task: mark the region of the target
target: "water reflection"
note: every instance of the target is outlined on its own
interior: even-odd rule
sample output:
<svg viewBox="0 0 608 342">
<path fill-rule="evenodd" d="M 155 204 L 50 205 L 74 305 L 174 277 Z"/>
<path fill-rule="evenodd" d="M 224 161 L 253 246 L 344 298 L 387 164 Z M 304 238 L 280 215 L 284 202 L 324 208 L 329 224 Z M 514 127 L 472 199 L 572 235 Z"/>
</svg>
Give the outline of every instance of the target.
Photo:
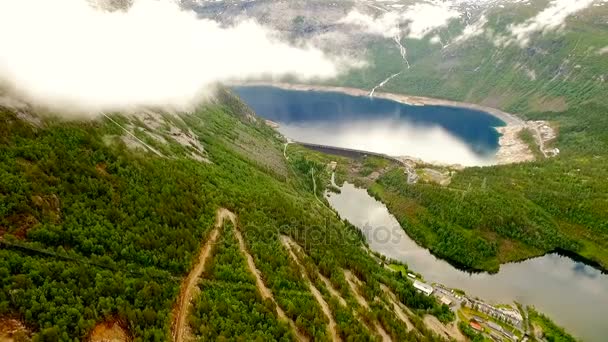
<svg viewBox="0 0 608 342">
<path fill-rule="evenodd" d="M 478 273 L 472 274 L 458 270 L 446 262 L 435 257 L 408 237 L 384 205 L 368 195 L 366 190 L 356 188 L 351 184 L 345 183 L 340 194 L 329 193 L 328 200 L 332 206 L 340 215 L 362 230 L 368 241 L 371 249 L 392 258 L 406 262 L 412 269 L 423 274 L 428 281 L 441 283 L 451 287 L 463 289 L 470 294 L 497 303 L 505 303 L 516 301 L 526 305 L 533 305 L 578 337 L 586 341 L 605 341 L 608 334 L 608 327 L 605 323 L 608 312 L 608 275 L 604 274 L 592 267 L 557 254 L 550 254 L 522 262 L 503 265 L 497 274 Z"/>
<path fill-rule="evenodd" d="M 493 127 L 503 125 L 502 121 L 482 112 L 460 108 L 433 106 L 411 106 L 384 99 L 373 99 L 337 93 L 306 91 L 292 91 L 269 87 L 236 87 L 235 89 L 243 100 L 255 110 L 257 114 L 280 124 L 279 131 L 294 140 L 310 143 L 365 150 L 397 156 L 408 155 L 428 161 L 467 165 L 487 165 L 493 163 L 498 144 L 498 134 Z"/>
</svg>

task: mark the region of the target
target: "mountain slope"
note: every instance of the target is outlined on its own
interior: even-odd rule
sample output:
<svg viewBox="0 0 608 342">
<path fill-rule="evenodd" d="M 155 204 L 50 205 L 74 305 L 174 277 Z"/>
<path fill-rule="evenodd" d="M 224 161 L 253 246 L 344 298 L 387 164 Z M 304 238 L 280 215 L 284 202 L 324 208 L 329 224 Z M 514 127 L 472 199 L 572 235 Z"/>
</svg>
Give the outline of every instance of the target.
<svg viewBox="0 0 608 342">
<path fill-rule="evenodd" d="M 352 298 L 342 270 L 350 270 L 364 281 L 364 294 L 371 303 L 378 298 L 368 311 L 341 309 L 328 296 L 324 299 L 335 309 L 337 331 L 341 338 L 369 339 L 376 334 L 366 326 L 377 317 L 394 340 L 437 339 L 417 315 L 431 313 L 446 321 L 454 317 L 448 308 L 416 292 L 411 283 L 384 269 L 361 249 L 362 242 L 357 232 L 342 222 L 310 192 L 310 176 L 285 161 L 282 151 L 282 141 L 231 94 L 221 90 L 218 100 L 199 109 L 191 115 L 178 115 L 149 110 L 126 115 L 115 114 L 92 121 L 70 121 L 38 117 L 31 108 L 2 109 L 0 148 L 0 246 L 0 316 L 17 317 L 33 330 L 35 340 L 81 340 L 86 338 L 97 324 L 118 323 L 135 341 L 170 340 L 172 309 L 177 300 L 180 284 L 194 263 L 202 243 L 209 238 L 218 208 L 228 208 L 239 216 L 238 226 L 263 280 L 288 318 L 294 321 L 300 334 L 316 340 L 329 340 L 326 317 L 280 239 L 281 233 L 302 246 L 322 275 L 330 280 L 345 298 Z M 239 263 L 232 240 L 226 240 L 217 259 L 210 260 L 214 268 L 212 283 L 203 282 L 201 289 L 207 298 L 196 304 L 193 323 L 220 312 L 206 310 L 209 300 L 231 294 L 229 282 L 221 282 L 224 264 Z M 386 285 L 416 314 L 411 317 L 419 332 L 408 332 L 405 326 L 383 302 L 380 285 Z M 246 331 L 265 330 L 251 321 L 240 321 Z M 192 331 L 203 338 L 212 332 L 195 325 Z M 289 336 L 282 327 L 269 321 L 279 335 Z M 220 329 L 220 333 L 227 338 L 240 330 Z M 323 284 L 315 284 L 325 296 L 329 294 Z M 267 315 L 272 312 L 257 305 L 256 310 Z M 257 297 L 268 309 L 270 304 Z"/>
<path fill-rule="evenodd" d="M 327 51 L 344 53 L 367 62 L 365 67 L 351 70 L 337 79 L 311 82 L 403 94 L 428 96 L 480 104 L 504 110 L 526 119 L 548 121 L 560 134 L 550 145 L 561 150 L 558 157 L 525 164 L 468 169 L 458 172 L 448 187 L 432 183 L 410 186 L 402 170 L 387 174 L 370 186 L 372 192 L 386 204 L 409 234 L 420 244 L 453 263 L 470 269 L 496 271 L 501 263 L 520 260 L 552 251 L 566 252 L 584 258 L 602 268 L 608 267 L 606 248 L 608 215 L 606 191 L 608 144 L 608 106 L 604 95 L 608 93 L 608 2 L 600 0 L 567 1 L 563 0 L 539 1 L 490 0 L 484 1 L 452 0 L 448 1 L 416 0 L 323 2 L 311 1 L 292 6 L 289 1 L 276 6 L 264 0 L 238 5 L 231 1 L 199 2 L 193 6 L 204 16 L 210 16 L 229 22 L 237 14 L 256 19 L 280 30 L 295 41 L 311 41 L 325 46 Z"/>
</svg>

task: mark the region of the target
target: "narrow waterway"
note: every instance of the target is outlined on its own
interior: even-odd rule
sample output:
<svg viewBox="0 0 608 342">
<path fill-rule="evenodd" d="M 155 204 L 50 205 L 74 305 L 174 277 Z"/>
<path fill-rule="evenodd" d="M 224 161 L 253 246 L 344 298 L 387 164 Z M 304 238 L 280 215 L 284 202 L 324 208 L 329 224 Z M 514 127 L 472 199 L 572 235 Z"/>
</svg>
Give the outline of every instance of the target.
<svg viewBox="0 0 608 342">
<path fill-rule="evenodd" d="M 357 188 L 346 182 L 341 188 L 341 194 L 329 193 L 328 200 L 332 207 L 344 218 L 360 229 L 364 233 L 371 249 L 388 257 L 407 263 L 411 269 L 423 275 L 427 281 L 441 283 L 449 287 L 462 289 L 468 294 L 493 303 L 509 303 L 516 301 L 525 305 L 533 305 L 577 337 L 585 341 L 595 341 L 599 342 L 608 340 L 608 275 L 604 274 L 592 267 L 557 254 L 551 254 L 521 262 L 502 265 L 500 271 L 496 274 L 479 273 L 472 274 L 456 269 L 448 263 L 433 256 L 428 250 L 417 245 L 402 229 L 394 216 L 390 214 L 386 206 L 369 195 L 366 190 Z"/>
</svg>

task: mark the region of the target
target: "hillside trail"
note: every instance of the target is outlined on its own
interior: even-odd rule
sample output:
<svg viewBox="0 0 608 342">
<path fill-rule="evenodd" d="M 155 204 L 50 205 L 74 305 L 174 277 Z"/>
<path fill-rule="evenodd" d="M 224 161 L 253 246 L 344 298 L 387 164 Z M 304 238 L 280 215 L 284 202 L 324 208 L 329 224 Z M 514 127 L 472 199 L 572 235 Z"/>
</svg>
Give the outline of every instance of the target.
<svg viewBox="0 0 608 342">
<path fill-rule="evenodd" d="M 381 288 L 388 296 L 388 298 L 393 307 L 393 310 L 396 315 L 406 326 L 408 331 L 415 329 L 404 309 L 411 315 L 411 311 L 406 307 L 398 300 L 396 296 L 386 285 L 382 284 Z"/>
<path fill-rule="evenodd" d="M 280 238 L 281 242 L 288 251 L 291 257 L 298 267 L 302 276 L 307 283 L 309 288 L 313 295 L 313 296 L 321 307 L 324 314 L 329 321 L 328 328 L 332 338 L 332 341 L 342 341 L 337 331 L 337 325 L 333 317 L 331 310 L 329 306 L 322 296 L 320 292 L 314 285 L 308 276 L 304 267 L 300 262 L 298 257 L 293 250 L 292 246 L 295 244 L 289 237 L 282 235 Z"/>
<path fill-rule="evenodd" d="M 451 324 L 447 326 L 440 322 L 435 316 L 429 315 L 424 315 L 423 321 L 427 327 L 434 331 L 436 334 L 449 340 L 454 340 L 460 342 L 468 341 L 464 335 L 463 335 L 455 324 Z"/>
<path fill-rule="evenodd" d="M 182 283 L 177 305 L 174 309 L 173 315 L 174 319 L 172 337 L 175 342 L 189 341 L 194 340 L 188 324 L 188 316 L 193 298 L 198 289 L 198 280 L 204 271 L 207 262 L 211 254 L 213 246 L 216 242 L 219 235 L 220 228 L 223 224 L 224 220 L 228 219 L 234 223 L 236 222 L 235 215 L 226 209 L 222 208 L 217 210 L 215 227 L 210 234 L 208 239 L 201 249 L 196 263 Z"/>
<path fill-rule="evenodd" d="M 338 290 L 334 287 L 330 280 L 324 276 L 320 273 L 317 273 L 319 277 L 325 285 L 328 290 L 332 296 L 336 297 L 340 304 L 341 305 L 345 307 L 347 306 L 347 304 L 345 300 L 341 295 Z"/>
<path fill-rule="evenodd" d="M 344 274 L 347 282 L 358 304 L 368 310 L 370 310 L 370 307 L 366 300 L 359 292 L 358 286 L 363 283 L 349 270 L 344 270 Z M 377 320 L 374 320 L 373 324 L 376 331 L 380 336 L 383 342 L 387 342 L 392 341 L 391 337 Z"/>
<path fill-rule="evenodd" d="M 332 296 L 336 297 L 336 298 L 342 306 L 346 307 L 347 305 L 345 300 L 327 277 L 326 277 L 317 270 L 317 275 L 323 282 Z M 294 248 L 300 253 L 306 255 L 302 248 L 299 244 L 289 237 L 285 236 L 288 240 L 293 248 Z"/>
<path fill-rule="evenodd" d="M 276 301 L 271 291 L 267 288 L 262 279 L 260 272 L 255 265 L 252 255 L 248 251 L 241 233 L 235 224 L 234 233 L 238 241 L 240 250 L 246 258 L 249 271 L 255 276 L 256 286 L 263 299 L 269 299 L 275 306 L 278 318 L 283 321 L 288 323 L 299 341 L 308 342 L 309 338 L 299 332 L 293 320 L 289 319 L 285 313 Z"/>
</svg>

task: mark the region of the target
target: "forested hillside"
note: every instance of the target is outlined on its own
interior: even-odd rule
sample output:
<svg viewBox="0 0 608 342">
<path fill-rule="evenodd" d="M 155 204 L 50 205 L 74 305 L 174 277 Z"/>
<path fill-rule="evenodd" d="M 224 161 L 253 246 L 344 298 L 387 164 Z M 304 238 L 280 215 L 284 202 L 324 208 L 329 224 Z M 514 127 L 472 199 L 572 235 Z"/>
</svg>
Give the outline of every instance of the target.
<svg viewBox="0 0 608 342">
<path fill-rule="evenodd" d="M 386 173 L 370 189 L 371 193 L 385 202 L 407 232 L 421 244 L 428 247 L 436 254 L 466 268 L 496 271 L 500 263 L 519 260 L 557 250 L 572 252 L 595 262 L 604 268 L 608 267 L 608 256 L 606 252 L 608 237 L 608 196 L 607 192 L 608 138 L 603 127 L 608 127 L 606 109 L 596 105 L 585 105 L 561 114 L 553 114 L 553 120 L 560 120 L 560 135 L 556 143 L 562 151 L 559 157 L 530 163 L 482 168 L 469 168 L 455 174 L 449 187 L 432 184 L 407 185 L 407 176 L 398 170 Z"/>
<path fill-rule="evenodd" d="M 161 114 L 150 111 L 125 116 L 118 114 L 86 122 L 37 117 L 30 109 L 1 109 L 0 124 L 0 317 L 12 317 L 25 323 L 36 341 L 87 340 L 96 324 L 116 321 L 134 341 L 170 341 L 172 314 L 181 283 L 214 225 L 216 209 L 223 207 L 235 213 L 247 247 L 262 278 L 287 317 L 295 322 L 298 333 L 316 340 L 329 340 L 326 318 L 279 239 L 280 233 L 290 237 L 304 249 L 312 271 L 327 278 L 349 304 L 347 309 L 335 304 L 322 283 L 317 285 L 334 309 L 340 336 L 355 340 L 374 339 L 377 333 L 369 328 L 377 320 L 397 340 L 439 339 L 417 318 L 429 313 L 449 322 L 454 317 L 448 308 L 416 292 L 410 282 L 385 269 L 363 251 L 361 238 L 353 228 L 344 224 L 325 205 L 317 201 L 311 191 L 309 173 L 285 162 L 282 152 L 282 141 L 231 94 L 222 91 L 217 100 L 188 115 Z M 202 339 L 243 335 L 291 340 L 294 335 L 274 315 L 273 305 L 260 299 L 243 264 L 244 256 L 238 254 L 230 233 L 235 227 L 225 226 L 210 269 L 203 276 L 190 323 L 193 332 Z M 407 330 L 386 306 L 379 284 L 388 285 L 413 312 L 412 320 L 418 321 L 417 332 Z M 363 294 L 372 305 L 369 310 L 358 307 L 343 276 L 346 269 L 362 280 Z M 240 324 L 222 323 L 225 318 Z"/>
</svg>

